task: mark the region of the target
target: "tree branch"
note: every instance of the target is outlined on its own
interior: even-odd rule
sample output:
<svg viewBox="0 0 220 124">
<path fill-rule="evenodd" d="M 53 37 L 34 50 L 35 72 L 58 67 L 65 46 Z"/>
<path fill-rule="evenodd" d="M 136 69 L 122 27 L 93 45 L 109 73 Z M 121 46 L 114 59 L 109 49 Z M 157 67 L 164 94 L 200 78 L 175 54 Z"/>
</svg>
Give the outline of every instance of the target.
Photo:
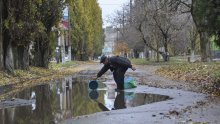
<svg viewBox="0 0 220 124">
<path fill-rule="evenodd" d="M 150 48 L 158 53 L 162 55 L 163 52 L 162 52 L 158 50 L 148 43 L 147 44 L 147 40 L 146 40 L 142 30 L 142 23 L 140 23 L 138 27 L 138 31 L 140 32 L 141 36 L 142 39 L 146 46 Z"/>
</svg>

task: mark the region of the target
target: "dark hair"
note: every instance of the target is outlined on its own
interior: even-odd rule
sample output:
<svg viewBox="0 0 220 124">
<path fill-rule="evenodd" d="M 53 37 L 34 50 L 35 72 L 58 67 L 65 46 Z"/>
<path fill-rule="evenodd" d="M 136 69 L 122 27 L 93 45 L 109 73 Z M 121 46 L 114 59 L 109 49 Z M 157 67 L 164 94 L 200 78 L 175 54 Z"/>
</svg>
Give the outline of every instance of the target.
<svg viewBox="0 0 220 124">
<path fill-rule="evenodd" d="M 103 55 L 100 60 L 100 63 L 103 63 L 106 59 L 107 57 L 104 55 Z"/>
</svg>

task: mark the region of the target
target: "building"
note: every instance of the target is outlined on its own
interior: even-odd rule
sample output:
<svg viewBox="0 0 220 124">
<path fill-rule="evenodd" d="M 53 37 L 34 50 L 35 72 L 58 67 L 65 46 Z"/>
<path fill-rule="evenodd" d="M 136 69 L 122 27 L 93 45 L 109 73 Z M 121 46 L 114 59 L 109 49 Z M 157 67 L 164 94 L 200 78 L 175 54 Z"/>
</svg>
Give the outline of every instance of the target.
<svg viewBox="0 0 220 124">
<path fill-rule="evenodd" d="M 112 56 L 113 54 L 115 42 L 116 42 L 118 37 L 118 33 L 116 29 L 110 26 L 108 27 L 106 27 L 104 33 L 105 33 L 105 37 L 104 48 L 102 50 L 102 54 L 108 56 Z"/>
<path fill-rule="evenodd" d="M 71 61 L 71 45 L 69 29 L 70 29 L 69 22 L 68 12 L 68 8 L 66 8 L 65 7 L 64 12 L 63 18 L 59 24 L 59 27 L 56 29 L 57 33 L 57 46 L 55 52 L 55 57 L 58 64 L 60 62 L 65 63 L 67 61 Z"/>
</svg>

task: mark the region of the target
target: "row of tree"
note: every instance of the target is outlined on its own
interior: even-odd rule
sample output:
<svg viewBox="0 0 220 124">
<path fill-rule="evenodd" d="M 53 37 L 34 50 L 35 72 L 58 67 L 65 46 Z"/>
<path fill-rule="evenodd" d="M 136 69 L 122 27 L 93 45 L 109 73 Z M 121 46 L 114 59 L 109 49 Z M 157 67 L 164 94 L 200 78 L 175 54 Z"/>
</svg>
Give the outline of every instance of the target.
<svg viewBox="0 0 220 124">
<path fill-rule="evenodd" d="M 54 52 L 54 50 L 57 40 L 57 36 L 55 32 L 53 27 L 58 27 L 61 20 L 63 16 L 63 10 L 67 5 L 69 9 L 70 23 L 70 39 L 72 43 L 72 49 L 73 53 L 77 58 L 82 60 L 85 55 L 86 59 L 100 53 L 101 49 L 102 42 L 103 36 L 101 14 L 101 10 L 98 5 L 96 0 L 88 0 L 90 1 L 82 0 L 28 0 L 1 0 L 0 3 L 0 70 L 6 70 L 11 73 L 13 73 L 15 69 L 28 69 L 30 65 L 39 67 L 43 67 L 47 68 L 50 60 Z"/>
<path fill-rule="evenodd" d="M 122 10 L 117 12 L 113 18 L 110 18 L 110 20 L 115 27 L 120 31 L 122 37 L 120 38 L 124 41 L 127 41 L 131 48 L 137 52 L 144 49 L 156 51 L 157 53 L 162 55 L 165 61 L 168 61 L 168 54 L 176 55 L 191 50 L 191 54 L 192 52 L 200 50 L 201 56 L 202 61 L 211 61 L 210 41 L 210 37 L 215 37 L 215 41 L 218 45 L 220 42 L 219 36 L 220 32 L 220 13 L 219 15 L 220 5 L 218 0 L 212 0 L 210 1 L 204 0 L 145 0 L 130 0 L 129 4 L 124 6 Z M 197 48 L 196 46 L 198 46 L 196 42 L 201 46 Z M 163 47 L 164 50 L 158 49 Z"/>
<path fill-rule="evenodd" d="M 1 29 L 0 52 L 1 60 L 0 58 L 1 67 L 0 65 L 1 70 L 6 70 L 11 73 L 13 73 L 14 69 L 28 69 L 30 62 L 30 44 L 33 47 L 32 52 L 33 58 L 32 65 L 37 66 L 44 67 L 48 67 L 48 63 L 50 58 L 50 53 L 53 51 L 50 51 L 50 36 L 52 31 L 52 27 L 58 23 L 62 16 L 62 11 L 64 7 L 63 1 L 59 0 L 21 0 L 17 1 L 13 0 L 1 0 Z"/>
<path fill-rule="evenodd" d="M 69 7 L 69 13 L 70 18 L 72 42 L 74 47 L 73 47 L 72 51 L 74 56 L 78 59 L 82 60 L 86 60 L 95 56 L 97 56 L 101 54 L 103 43 L 104 41 L 102 25 L 102 13 L 98 3 L 97 4 L 97 0 L 70 0 L 68 1 Z"/>
</svg>

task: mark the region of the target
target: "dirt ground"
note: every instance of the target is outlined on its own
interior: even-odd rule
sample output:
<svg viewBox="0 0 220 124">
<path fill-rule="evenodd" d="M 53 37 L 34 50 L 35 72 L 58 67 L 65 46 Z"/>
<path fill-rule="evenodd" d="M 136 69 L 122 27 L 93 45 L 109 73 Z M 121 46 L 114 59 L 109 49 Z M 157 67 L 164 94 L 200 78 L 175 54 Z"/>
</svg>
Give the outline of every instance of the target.
<svg viewBox="0 0 220 124">
<path fill-rule="evenodd" d="M 76 119 L 65 120 L 63 123 L 67 123 L 69 124 L 76 123 L 80 123 L 84 124 L 89 123 L 99 124 L 104 123 L 116 123 L 131 124 L 136 123 L 140 124 L 149 123 L 180 124 L 204 124 L 208 123 L 213 124 L 220 124 L 220 98 L 211 96 L 208 94 L 203 94 L 201 86 L 198 84 L 187 82 L 179 81 L 175 81 L 167 79 L 155 74 L 155 70 L 159 68 L 159 66 L 148 66 L 136 65 L 137 70 L 133 72 L 130 68 L 126 74 L 134 77 L 138 81 L 138 86 L 135 90 L 135 92 L 151 92 L 170 96 L 174 98 L 172 101 L 166 102 L 154 103 L 150 105 L 146 105 L 126 110 L 117 110 L 113 112 L 104 112 L 98 113 L 91 115 L 80 117 Z M 93 64 L 89 65 L 87 67 L 88 70 L 95 70 L 96 73 L 103 66 L 97 63 Z M 111 72 L 108 72 L 104 75 L 103 75 L 101 80 L 105 78 L 105 80 L 111 80 Z M 131 113 L 130 115 L 127 113 Z"/>
</svg>

